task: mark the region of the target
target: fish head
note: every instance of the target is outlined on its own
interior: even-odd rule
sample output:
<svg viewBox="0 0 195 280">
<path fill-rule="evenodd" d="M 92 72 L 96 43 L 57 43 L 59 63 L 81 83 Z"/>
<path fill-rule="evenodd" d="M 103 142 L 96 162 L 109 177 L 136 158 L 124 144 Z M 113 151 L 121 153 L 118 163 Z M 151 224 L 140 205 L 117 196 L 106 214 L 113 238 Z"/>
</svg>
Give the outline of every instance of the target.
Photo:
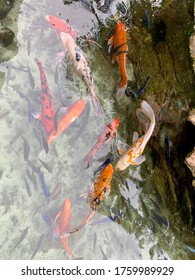
<svg viewBox="0 0 195 280">
<path fill-rule="evenodd" d="M 76 116 L 75 114 L 75 117 L 79 117 L 77 116 L 83 111 L 85 106 L 85 102 L 84 99 L 81 99 L 77 101 L 73 104 L 72 108 L 75 112 Z"/>
<path fill-rule="evenodd" d="M 69 198 L 65 198 L 63 203 L 62 212 L 64 212 L 69 213 L 71 210 L 71 202 Z"/>
<path fill-rule="evenodd" d="M 125 25 L 122 21 L 118 21 L 116 25 L 116 32 L 122 31 L 126 31 L 126 26 Z"/>
<path fill-rule="evenodd" d="M 114 130 L 117 130 L 119 126 L 119 119 L 117 118 L 115 118 L 112 123 L 112 126 Z"/>
<path fill-rule="evenodd" d="M 46 15 L 45 18 L 48 23 L 55 29 L 58 34 L 61 34 L 59 33 L 64 32 L 69 34 L 73 37 L 76 37 L 77 36 L 77 32 L 73 29 L 71 27 L 68 23 L 69 22 L 67 22 L 56 17 L 51 15 Z"/>
</svg>

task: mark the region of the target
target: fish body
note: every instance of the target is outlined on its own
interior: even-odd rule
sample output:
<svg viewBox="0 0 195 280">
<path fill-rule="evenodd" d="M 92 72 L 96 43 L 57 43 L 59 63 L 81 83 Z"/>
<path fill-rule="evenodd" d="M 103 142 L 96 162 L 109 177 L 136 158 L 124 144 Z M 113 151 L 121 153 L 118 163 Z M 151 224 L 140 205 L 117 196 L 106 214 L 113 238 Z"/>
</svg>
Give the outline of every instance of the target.
<svg viewBox="0 0 195 280">
<path fill-rule="evenodd" d="M 89 193 L 88 197 L 90 205 L 90 208 L 93 210 L 97 210 L 100 206 L 105 196 L 109 195 L 111 187 L 110 183 L 111 183 L 112 178 L 114 170 L 112 164 L 110 163 L 103 169 L 95 181 L 90 192 Z"/>
<path fill-rule="evenodd" d="M 118 84 L 117 85 L 117 98 L 120 98 L 124 93 L 127 87 L 128 78 L 126 68 L 126 56 L 128 51 L 127 40 L 126 32 L 126 28 L 125 24 L 120 21 L 118 21 L 115 28 L 115 33 L 108 41 L 109 48 L 112 47 L 112 62 L 113 64 L 116 60 L 118 62 L 120 71 L 121 78 Z"/>
<path fill-rule="evenodd" d="M 65 114 L 59 121 L 57 125 L 57 130 L 54 128 L 49 135 L 47 141 L 49 145 L 64 129 L 65 129 L 70 126 L 79 115 L 83 112 L 85 105 L 85 101 L 82 99 L 81 99 L 77 101 L 71 106 L 70 106 Z"/>
<path fill-rule="evenodd" d="M 67 33 L 62 32 L 61 34 L 60 32 L 60 37 L 64 47 L 66 55 L 67 54 L 69 58 L 69 59 L 73 66 L 74 70 L 77 74 L 85 83 L 92 98 L 92 101 L 95 108 L 98 114 L 103 114 L 103 111 L 101 106 L 96 95 L 93 82 L 91 70 L 83 52 L 71 36 Z"/>
<path fill-rule="evenodd" d="M 46 15 L 45 18 L 48 23 L 54 28 L 58 35 L 59 34 L 62 32 L 68 33 L 70 35 L 75 38 L 76 36 L 77 38 L 77 34 L 76 30 L 75 30 L 68 24 L 69 23 L 56 17 L 51 15 Z"/>
<path fill-rule="evenodd" d="M 86 165 L 90 165 L 91 162 L 93 158 L 96 153 L 100 148 L 108 143 L 111 138 L 115 137 L 117 129 L 118 129 L 119 123 L 119 119 L 117 118 L 115 118 L 112 122 L 105 126 L 103 133 L 99 136 L 97 141 L 95 145 L 89 152 L 84 159 L 84 161 L 88 164 Z"/>
<path fill-rule="evenodd" d="M 150 121 L 150 125 L 148 130 L 144 135 L 137 139 L 137 141 L 121 156 L 116 165 L 115 169 L 118 170 L 124 170 L 130 165 L 137 165 L 142 163 L 145 159 L 145 157 L 143 156 L 141 156 L 147 143 L 151 136 L 153 132 L 155 125 L 155 118 L 154 113 L 150 105 L 145 101 L 143 101 L 141 105 L 142 110 L 144 114 L 149 117 Z"/>
<path fill-rule="evenodd" d="M 56 235 L 55 231 L 54 226 L 50 218 L 47 214 L 42 214 L 42 217 L 47 224 L 50 228 L 52 231 L 53 240 L 55 241 L 56 237 Z"/>
<path fill-rule="evenodd" d="M 40 61 L 36 58 L 35 57 L 35 61 L 38 67 L 40 72 L 41 82 L 41 94 L 40 98 L 41 108 L 41 114 L 34 115 L 35 117 L 41 121 L 45 129 L 47 134 L 49 134 L 52 130 L 54 126 L 54 114 L 55 114 L 54 110 L 54 106 L 51 95 L 46 77 Z"/>
<path fill-rule="evenodd" d="M 51 198 L 50 192 L 48 187 L 45 181 L 44 174 L 44 173 L 40 171 L 39 174 L 39 176 L 41 183 L 45 198 L 46 198 L 47 202 L 49 202 Z"/>
<path fill-rule="evenodd" d="M 15 245 L 11 250 L 12 251 L 24 240 L 27 235 L 28 231 L 28 227 L 26 227 L 23 231 L 21 235 L 20 234 L 20 238 L 19 238 L 17 243 Z"/>
<path fill-rule="evenodd" d="M 58 213 L 56 216 L 54 223 L 56 223 L 55 232 L 57 237 L 60 237 L 61 241 L 61 243 L 66 252 L 70 254 L 71 256 L 75 258 L 75 254 L 72 251 L 68 244 L 68 234 L 66 237 L 66 233 L 70 231 L 71 212 L 71 202 L 69 198 L 65 198 L 64 201 L 62 208 Z"/>
</svg>

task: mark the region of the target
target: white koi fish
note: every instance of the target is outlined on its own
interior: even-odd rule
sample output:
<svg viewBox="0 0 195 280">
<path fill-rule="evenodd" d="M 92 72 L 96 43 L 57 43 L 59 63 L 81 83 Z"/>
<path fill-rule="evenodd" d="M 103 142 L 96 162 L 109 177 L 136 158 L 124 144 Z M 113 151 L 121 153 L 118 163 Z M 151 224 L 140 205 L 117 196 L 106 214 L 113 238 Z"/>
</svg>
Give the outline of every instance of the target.
<svg viewBox="0 0 195 280">
<path fill-rule="evenodd" d="M 142 155 L 143 151 L 153 132 L 155 125 L 155 118 L 153 110 L 149 104 L 145 101 L 143 101 L 141 105 L 141 111 L 149 118 L 151 123 L 150 124 L 148 131 L 142 136 L 135 141 L 135 138 L 134 140 L 134 144 L 125 152 L 123 154 L 118 161 L 115 168 L 117 170 L 124 170 L 130 165 L 138 165 L 145 161 L 145 156 Z"/>
<path fill-rule="evenodd" d="M 94 106 L 97 111 L 97 112 L 102 114 L 103 112 L 102 108 L 95 93 L 94 85 L 93 83 L 92 74 L 90 68 L 86 59 L 84 53 L 76 43 L 72 36 L 71 35 L 67 33 L 61 32 L 60 35 L 65 51 L 65 54 L 67 54 L 72 64 L 74 69 L 77 74 L 85 83 L 86 84 L 90 94 L 92 97 L 92 101 Z"/>
</svg>

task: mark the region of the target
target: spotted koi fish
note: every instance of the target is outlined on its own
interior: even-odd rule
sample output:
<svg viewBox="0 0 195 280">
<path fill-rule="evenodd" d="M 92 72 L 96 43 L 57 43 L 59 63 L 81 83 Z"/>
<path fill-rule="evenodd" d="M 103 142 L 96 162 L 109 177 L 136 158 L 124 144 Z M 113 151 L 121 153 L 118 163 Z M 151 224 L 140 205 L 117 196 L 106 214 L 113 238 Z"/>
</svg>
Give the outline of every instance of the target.
<svg viewBox="0 0 195 280">
<path fill-rule="evenodd" d="M 100 104 L 96 95 L 92 77 L 92 74 L 90 68 L 83 52 L 80 48 L 75 42 L 71 35 L 67 33 L 61 32 L 60 35 L 61 40 L 63 44 L 65 50 L 65 54 L 69 56 L 68 57 L 73 66 L 74 70 L 77 74 L 85 83 L 88 89 L 90 96 L 91 94 L 93 104 L 98 114 L 103 114 L 103 110 Z"/>
<path fill-rule="evenodd" d="M 38 67 L 40 72 L 41 82 L 41 94 L 40 99 L 41 109 L 41 113 L 37 114 L 33 114 L 33 116 L 41 121 L 45 129 L 47 134 L 50 134 L 54 126 L 54 114 L 55 114 L 54 110 L 54 106 L 51 95 L 46 77 L 40 61 L 36 58 L 35 57 L 35 61 Z"/>
<path fill-rule="evenodd" d="M 123 154 L 118 161 L 115 168 L 117 170 L 124 170 L 130 165 L 138 165 L 145 161 L 145 156 L 142 156 L 143 150 L 144 152 L 145 147 L 151 136 L 153 132 L 155 125 L 155 118 L 154 113 L 150 105 L 145 101 L 143 101 L 141 105 L 141 110 L 150 120 L 150 125 L 148 130 L 144 135 L 139 138 L 134 140 L 135 143 L 125 152 Z"/>
<path fill-rule="evenodd" d="M 115 118 L 112 122 L 105 126 L 103 133 L 99 136 L 96 144 L 95 145 L 89 152 L 84 159 L 88 166 L 90 165 L 94 156 L 99 149 L 103 146 L 107 144 L 112 137 L 115 137 L 117 129 L 118 129 L 119 123 L 119 119 L 117 118 Z"/>
<path fill-rule="evenodd" d="M 73 38 L 77 37 L 77 33 L 76 30 L 75 30 L 68 24 L 69 23 L 56 17 L 51 15 L 46 15 L 45 18 L 48 23 L 54 28 L 58 35 L 59 34 L 62 32 L 63 32 L 70 34 Z"/>
<path fill-rule="evenodd" d="M 66 233 L 70 231 L 71 212 L 71 202 L 69 198 L 65 198 L 63 204 L 62 208 L 58 213 L 55 218 L 54 223 L 56 223 L 55 230 L 56 236 L 61 238 L 60 239 L 61 243 L 66 252 L 72 256 L 74 258 L 75 258 L 75 254 L 72 251 L 68 244 L 68 240 L 69 236 Z"/>
<path fill-rule="evenodd" d="M 112 178 L 114 170 L 112 164 L 110 163 L 102 170 L 98 177 L 95 181 L 90 192 L 89 193 L 88 197 L 90 206 L 91 209 L 96 211 L 100 206 L 102 201 L 103 201 L 104 197 L 109 195 L 111 187 L 110 183 L 111 183 Z"/>
<path fill-rule="evenodd" d="M 120 21 L 118 21 L 115 28 L 115 33 L 108 41 L 109 49 L 112 49 L 112 63 L 118 62 L 120 71 L 121 78 L 118 84 L 117 85 L 117 98 L 120 98 L 124 93 L 127 87 L 128 78 L 126 68 L 126 57 L 128 50 L 126 34 L 126 28 L 125 24 Z"/>
<path fill-rule="evenodd" d="M 87 224 L 92 218 L 98 209 L 100 208 L 101 204 L 105 197 L 109 195 L 111 188 L 111 181 L 113 176 L 114 170 L 112 164 L 110 163 L 103 169 L 95 181 L 89 193 L 88 192 L 88 197 L 89 203 L 91 210 L 78 227 L 67 233 L 71 234 L 77 232 Z"/>
</svg>

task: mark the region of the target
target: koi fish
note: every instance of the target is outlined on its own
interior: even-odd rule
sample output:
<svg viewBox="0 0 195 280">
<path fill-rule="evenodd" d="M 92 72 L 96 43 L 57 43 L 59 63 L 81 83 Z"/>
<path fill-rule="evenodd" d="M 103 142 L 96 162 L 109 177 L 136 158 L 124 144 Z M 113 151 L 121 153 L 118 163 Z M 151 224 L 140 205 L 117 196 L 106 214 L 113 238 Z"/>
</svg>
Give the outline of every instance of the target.
<svg viewBox="0 0 195 280">
<path fill-rule="evenodd" d="M 71 105 L 68 109 L 66 113 L 59 121 L 57 125 L 57 130 L 54 128 L 49 135 L 47 141 L 49 145 L 61 132 L 72 124 L 79 115 L 83 112 L 85 106 L 85 102 L 82 98 Z"/>
<path fill-rule="evenodd" d="M 45 18 L 48 23 L 54 28 L 58 35 L 59 34 L 62 32 L 64 32 L 69 34 L 73 37 L 75 38 L 77 37 L 77 33 L 76 30 L 75 30 L 68 24 L 69 23 L 56 17 L 51 15 L 46 15 Z"/>
<path fill-rule="evenodd" d="M 120 21 L 118 21 L 115 28 L 115 34 L 108 40 L 109 50 L 112 48 L 112 62 L 113 64 L 116 60 L 119 65 L 120 72 L 121 78 L 117 86 L 117 98 L 120 98 L 124 93 L 127 87 L 128 78 L 126 68 L 126 57 L 128 50 L 126 34 L 126 28 L 125 24 Z"/>
<path fill-rule="evenodd" d="M 69 198 L 65 198 L 64 201 L 62 208 L 58 213 L 55 218 L 54 223 L 56 223 L 55 232 L 57 237 L 60 237 L 61 241 L 61 243 L 66 252 L 72 256 L 74 258 L 75 258 L 75 254 L 72 251 L 68 244 L 68 237 L 70 236 L 66 235 L 67 231 L 68 233 L 70 229 L 71 211 L 71 202 Z"/>
<path fill-rule="evenodd" d="M 54 126 L 54 114 L 55 114 L 54 110 L 54 106 L 48 84 L 45 74 L 40 61 L 36 58 L 35 57 L 35 61 L 40 71 L 41 83 L 41 96 L 40 100 L 41 106 L 41 113 L 39 114 L 34 114 L 34 117 L 40 120 L 42 123 L 48 135 L 51 132 Z"/>
<path fill-rule="evenodd" d="M 155 124 L 155 118 L 154 113 L 150 105 L 145 101 L 143 101 L 141 105 L 142 110 L 145 115 L 150 119 L 150 126 L 148 130 L 144 135 L 139 138 L 134 140 L 134 144 L 126 151 L 118 161 L 115 168 L 117 170 L 124 170 L 130 165 L 138 165 L 142 163 L 145 159 L 145 156 L 142 156 L 145 147 L 153 132 Z"/>
<path fill-rule="evenodd" d="M 110 184 L 111 182 L 114 170 L 112 165 L 111 163 L 107 165 L 99 175 L 92 186 L 92 188 L 88 195 L 90 206 L 91 209 L 96 211 L 100 206 L 105 196 L 108 196 L 110 192 L 111 186 Z"/>
<path fill-rule="evenodd" d="M 111 182 L 114 170 L 112 164 L 110 163 L 103 169 L 95 181 L 91 188 L 90 192 L 88 193 L 88 197 L 90 208 L 92 209 L 86 217 L 77 228 L 74 229 L 69 232 L 65 232 L 70 234 L 74 233 L 78 231 L 86 225 L 92 218 L 101 205 L 105 196 L 108 196 L 110 192 L 111 186 L 110 184 Z"/>
<path fill-rule="evenodd" d="M 92 75 L 90 68 L 83 52 L 80 48 L 75 42 L 73 38 L 67 33 L 62 32 L 61 34 L 60 32 L 60 37 L 63 44 L 65 50 L 65 54 L 67 54 L 73 66 L 74 70 L 77 74 L 85 83 L 88 89 L 90 96 L 91 94 L 93 104 L 98 114 L 103 114 L 103 111 L 101 106 L 96 95 L 93 82 Z"/>
<path fill-rule="evenodd" d="M 119 119 L 117 118 L 115 118 L 112 122 L 105 126 L 103 133 L 99 136 L 96 144 L 95 145 L 89 152 L 84 159 L 88 166 L 92 163 L 93 158 L 96 153 L 100 148 L 108 143 L 111 138 L 115 137 L 116 133 L 117 128 L 118 130 L 119 123 Z"/>
</svg>

